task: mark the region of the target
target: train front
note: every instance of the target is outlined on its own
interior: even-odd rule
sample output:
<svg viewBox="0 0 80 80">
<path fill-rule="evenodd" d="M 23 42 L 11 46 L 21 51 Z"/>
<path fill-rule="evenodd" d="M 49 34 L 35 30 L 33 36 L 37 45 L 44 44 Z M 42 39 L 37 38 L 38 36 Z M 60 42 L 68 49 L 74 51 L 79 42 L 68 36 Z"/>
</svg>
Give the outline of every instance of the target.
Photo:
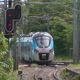
<svg viewBox="0 0 80 80">
<path fill-rule="evenodd" d="M 42 62 L 49 62 L 53 61 L 54 55 L 54 45 L 52 36 L 48 33 L 46 32 L 38 32 L 34 35 L 33 40 L 33 42 L 34 46 L 33 44 L 34 48 L 34 57 L 35 61 Z"/>
</svg>

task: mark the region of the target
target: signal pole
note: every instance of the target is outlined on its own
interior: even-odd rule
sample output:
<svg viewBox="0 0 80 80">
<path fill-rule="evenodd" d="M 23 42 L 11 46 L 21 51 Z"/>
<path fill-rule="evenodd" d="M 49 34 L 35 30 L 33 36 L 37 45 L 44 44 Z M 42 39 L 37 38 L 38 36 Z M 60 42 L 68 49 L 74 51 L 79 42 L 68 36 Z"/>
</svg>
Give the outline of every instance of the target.
<svg viewBox="0 0 80 80">
<path fill-rule="evenodd" d="M 28 27 L 28 23 L 29 11 L 29 0 L 25 0 L 26 12 L 27 23 L 27 27 Z M 24 29 L 23 31 L 25 31 Z M 23 23 L 24 23 L 24 22 L 23 21 Z"/>
<path fill-rule="evenodd" d="M 13 70 L 17 70 L 18 69 L 18 66 L 20 61 L 20 53 L 17 51 L 17 49 L 16 49 L 16 41 L 14 45 L 14 51 L 13 51 L 14 53 L 13 54 L 14 63 L 13 63 Z M 19 13 L 19 9 L 18 8 L 19 8 L 19 5 L 16 4 L 20 4 L 20 0 L 14 0 L 14 7 L 17 8 L 15 10 L 16 12 Z M 20 19 L 19 17 L 22 15 L 19 16 L 19 14 L 15 14 L 15 15 L 18 15 L 15 18 L 18 17 Z M 14 26 L 16 27 L 16 21 L 14 22 Z M 15 32 L 15 37 L 14 38 L 16 39 L 17 36 Z M 16 7 L 15 7 L 16 6 Z M 19 17 L 18 16 L 19 16 Z"/>
<path fill-rule="evenodd" d="M 13 51 L 13 70 L 17 70 L 18 68 L 18 62 L 17 55 L 18 57 L 16 50 L 16 44 L 14 44 Z M 13 5 L 14 8 L 15 6 L 16 5 L 18 0 L 14 0 Z M 14 25 L 16 28 L 16 21 L 14 21 Z M 16 36 L 13 38 L 15 38 L 16 41 Z M 16 35 L 16 33 L 14 34 Z M 15 43 L 15 42 L 14 41 L 14 43 Z"/>
<path fill-rule="evenodd" d="M 29 0 L 26 0 L 26 15 L 28 18 L 29 12 Z"/>
<path fill-rule="evenodd" d="M 80 3 L 80 0 L 73 0 L 74 2 L 74 8 L 73 9 L 74 13 L 73 11 L 74 15 L 73 18 L 74 16 L 74 21 L 73 34 L 73 62 L 75 63 L 79 63 L 80 61 L 80 5 L 79 7 Z"/>
<path fill-rule="evenodd" d="M 4 7 L 6 10 L 7 6 L 7 0 L 4 0 Z"/>
</svg>

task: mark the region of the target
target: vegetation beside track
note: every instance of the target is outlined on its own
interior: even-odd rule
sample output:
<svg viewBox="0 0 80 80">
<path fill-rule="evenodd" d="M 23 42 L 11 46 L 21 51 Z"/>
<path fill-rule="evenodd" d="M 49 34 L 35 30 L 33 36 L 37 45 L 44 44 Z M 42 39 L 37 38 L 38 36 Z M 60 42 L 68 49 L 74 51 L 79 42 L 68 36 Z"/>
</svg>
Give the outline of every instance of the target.
<svg viewBox="0 0 80 80">
<path fill-rule="evenodd" d="M 72 61 L 72 57 L 68 55 L 69 56 L 61 55 L 60 55 L 53 56 L 56 58 L 53 60 L 58 61 Z"/>
<path fill-rule="evenodd" d="M 72 64 L 68 65 L 68 67 L 79 68 L 80 68 L 80 64 Z"/>
<path fill-rule="evenodd" d="M 64 70 L 61 74 L 61 76 L 62 80 L 80 80 L 80 74 L 77 74 L 75 75 L 70 72 L 66 70 Z"/>
<path fill-rule="evenodd" d="M 12 59 L 10 57 L 6 56 L 4 56 L 7 55 L 8 54 L 6 54 L 5 55 L 4 55 L 3 54 L 3 59 L 0 60 L 0 80 L 17 80 L 17 72 L 13 72 L 13 67 L 12 64 L 13 66 Z"/>
<path fill-rule="evenodd" d="M 71 72 L 66 69 L 64 69 L 62 73 L 61 71 L 61 74 L 62 80 L 80 80 L 80 74 L 75 74 Z M 66 67 L 76 69 L 74 68 L 79 69 L 80 69 L 80 64 L 71 64 Z"/>
<path fill-rule="evenodd" d="M 0 80 L 17 80 L 17 72 L 13 72 L 13 60 L 10 56 L 8 50 L 8 41 L 4 36 L 2 32 L 0 32 Z"/>
</svg>

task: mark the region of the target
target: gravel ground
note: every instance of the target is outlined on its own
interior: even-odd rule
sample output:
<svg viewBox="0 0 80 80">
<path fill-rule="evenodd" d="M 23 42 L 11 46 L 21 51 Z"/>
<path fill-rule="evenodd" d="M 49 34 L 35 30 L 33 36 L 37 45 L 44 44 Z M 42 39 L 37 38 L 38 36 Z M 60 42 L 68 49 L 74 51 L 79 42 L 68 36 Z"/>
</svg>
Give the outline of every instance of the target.
<svg viewBox="0 0 80 80">
<path fill-rule="evenodd" d="M 39 65 L 39 66 L 32 67 L 28 67 L 27 65 L 27 67 L 23 67 L 22 72 L 24 72 L 20 75 L 19 76 L 19 80 L 57 80 L 54 78 L 55 74 L 57 78 L 58 75 L 57 74 L 59 70 L 65 67 L 66 66 L 60 65 L 56 65 L 52 67 L 50 66 L 43 65 Z"/>
</svg>

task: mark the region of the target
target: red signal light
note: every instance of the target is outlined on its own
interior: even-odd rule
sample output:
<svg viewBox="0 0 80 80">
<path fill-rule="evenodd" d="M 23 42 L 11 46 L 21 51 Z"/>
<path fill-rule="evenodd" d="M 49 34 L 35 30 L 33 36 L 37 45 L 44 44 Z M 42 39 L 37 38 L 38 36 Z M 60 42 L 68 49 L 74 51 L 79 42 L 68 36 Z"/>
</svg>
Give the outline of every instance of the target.
<svg viewBox="0 0 80 80">
<path fill-rule="evenodd" d="M 11 31 L 12 29 L 13 23 L 12 22 L 14 21 L 10 20 L 8 22 L 7 20 L 7 25 L 6 26 L 8 27 L 6 27 L 8 31 Z"/>
<path fill-rule="evenodd" d="M 7 32 L 12 32 L 14 28 L 13 21 L 14 13 L 14 9 L 8 9 L 6 12 L 6 21 L 5 28 Z"/>
<path fill-rule="evenodd" d="M 12 36 L 13 36 L 13 35 L 16 30 L 16 26 L 14 26 L 15 22 L 19 20 L 20 19 L 22 14 L 21 11 L 21 5 L 17 4 L 19 5 L 14 6 L 16 7 L 11 9 L 12 8 L 10 8 L 6 10 L 5 15 L 5 20 L 4 33 L 5 37 L 8 38 Z M 9 8 L 12 4 L 9 0 Z"/>
<path fill-rule="evenodd" d="M 8 12 L 7 15 L 8 16 L 10 17 L 14 15 L 13 14 L 12 12 Z"/>
</svg>

